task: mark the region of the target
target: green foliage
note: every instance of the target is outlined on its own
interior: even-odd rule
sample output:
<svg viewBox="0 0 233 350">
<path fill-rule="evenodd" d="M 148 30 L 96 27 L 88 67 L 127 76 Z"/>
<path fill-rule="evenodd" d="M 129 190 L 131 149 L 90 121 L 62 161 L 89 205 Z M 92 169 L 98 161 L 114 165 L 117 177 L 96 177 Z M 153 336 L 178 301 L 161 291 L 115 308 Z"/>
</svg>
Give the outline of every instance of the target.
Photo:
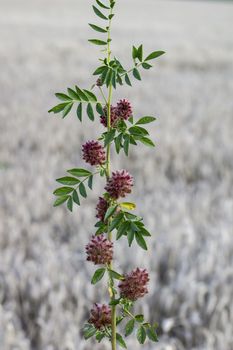
<svg viewBox="0 0 233 350">
<path fill-rule="evenodd" d="M 128 119 L 128 123 L 122 120 L 117 125 L 117 127 L 103 133 L 102 134 L 100 139 L 104 141 L 105 148 L 110 143 L 114 142 L 116 152 L 118 155 L 122 149 L 127 157 L 128 156 L 130 147 L 132 145 L 137 146 L 139 142 L 149 147 L 155 147 L 154 143 L 149 137 L 149 132 L 144 128 L 138 125 L 148 124 L 156 120 L 156 118 L 151 116 L 146 116 L 141 118 L 133 124 L 133 118 Z"/>
<path fill-rule="evenodd" d="M 91 39 L 87 40 L 91 43 L 92 43 L 96 45 L 107 45 L 107 42 L 102 40 L 96 39 Z"/>
<path fill-rule="evenodd" d="M 98 26 L 94 24 L 89 24 L 90 27 L 94 30 L 101 33 L 105 33 L 108 31 L 106 29 Z"/>
<path fill-rule="evenodd" d="M 100 343 L 103 338 L 107 336 L 106 333 L 107 332 L 97 331 L 96 334 L 96 340 Z"/>
<path fill-rule="evenodd" d="M 108 16 L 107 18 L 98 8 L 93 5 L 92 7 L 96 15 L 102 19 L 107 20 L 108 20 Z"/>
<path fill-rule="evenodd" d="M 112 206 L 111 206 L 107 209 L 104 219 L 104 221 L 108 220 L 111 216 L 112 217 L 116 210 L 118 206 L 117 204 Z"/>
<path fill-rule="evenodd" d="M 128 336 L 133 332 L 135 324 L 135 320 L 134 319 L 130 319 L 132 320 L 128 321 L 125 327 L 125 336 Z"/>
<path fill-rule="evenodd" d="M 94 174 L 87 170 L 82 168 L 75 168 L 66 171 L 73 176 L 67 176 L 59 178 L 56 181 L 67 186 L 60 187 L 54 190 L 53 194 L 58 197 L 55 201 L 54 204 L 55 207 L 60 205 L 66 202 L 68 209 L 72 212 L 74 203 L 79 206 L 80 204 L 80 200 L 79 193 L 83 198 L 87 198 L 87 194 L 85 182 L 87 181 L 87 186 L 92 190 L 93 178 Z"/>
<path fill-rule="evenodd" d="M 122 280 L 123 278 L 123 276 L 117 272 L 110 269 L 108 269 L 108 271 L 111 277 L 118 280 Z"/>
<path fill-rule="evenodd" d="M 144 343 L 146 339 L 146 332 L 144 327 L 142 326 L 140 326 L 137 331 L 137 339 L 140 344 L 144 344 Z"/>
<path fill-rule="evenodd" d="M 100 281 L 103 277 L 105 273 L 106 269 L 104 268 L 100 268 L 96 270 L 91 280 L 91 283 L 94 284 L 95 284 Z"/>
<path fill-rule="evenodd" d="M 79 183 L 81 181 L 76 178 L 67 176 L 65 177 L 63 177 L 55 180 L 58 182 L 65 185 L 75 185 Z"/>
<path fill-rule="evenodd" d="M 127 349 L 126 343 L 125 342 L 122 336 L 118 333 L 117 332 L 116 337 L 117 343 L 123 348 Z"/>
<path fill-rule="evenodd" d="M 105 5 L 101 2 L 98 0 L 96 0 L 97 4 L 101 7 L 105 9 L 109 9 L 111 8 Z"/>
<path fill-rule="evenodd" d="M 146 57 L 145 60 L 146 61 L 151 60 L 157 58 L 165 53 L 164 51 L 155 51 L 153 52 Z"/>
<path fill-rule="evenodd" d="M 141 77 L 139 72 L 137 68 L 134 68 L 133 71 L 133 76 L 136 78 L 134 79 L 141 80 Z"/>
<path fill-rule="evenodd" d="M 135 316 L 135 320 L 140 323 L 142 323 L 144 320 L 144 316 L 141 314 L 139 314 Z"/>
<path fill-rule="evenodd" d="M 136 123 L 136 125 L 143 124 L 147 124 L 152 122 L 156 120 L 156 118 L 154 117 L 148 116 L 147 116 L 140 118 Z"/>
<path fill-rule="evenodd" d="M 88 323 L 84 325 L 83 331 L 84 337 L 86 340 L 90 338 L 96 334 L 96 328 L 92 325 Z"/>
<path fill-rule="evenodd" d="M 156 331 L 157 330 L 153 327 L 151 325 L 148 329 L 147 327 L 146 333 L 147 331 L 147 335 L 150 340 L 154 342 L 158 342 L 158 337 Z"/>
<path fill-rule="evenodd" d="M 73 169 L 67 170 L 67 172 L 76 177 L 87 177 L 91 176 L 92 173 L 89 171 L 85 169 L 79 168 L 75 168 Z"/>
<path fill-rule="evenodd" d="M 111 223 L 109 230 L 111 231 L 116 230 L 116 240 L 120 239 L 123 235 L 127 237 L 129 246 L 131 246 L 135 238 L 136 242 L 142 249 L 147 250 L 147 245 L 145 240 L 145 236 L 146 237 L 152 236 L 151 235 L 145 228 L 142 218 L 126 211 L 121 211 L 123 212 L 118 213 L 115 217 Z"/>
<path fill-rule="evenodd" d="M 83 104 L 87 104 L 87 114 L 90 120 L 94 122 L 94 113 L 93 109 L 92 104 L 95 104 L 95 107 L 101 105 L 94 93 L 86 89 L 81 89 L 77 86 L 75 86 L 75 90 L 70 88 L 67 89 L 68 95 L 67 95 L 63 93 L 56 93 L 55 95 L 56 97 L 64 102 L 57 105 L 52 108 L 47 112 L 51 113 L 52 112 L 56 114 L 62 112 L 62 117 L 65 118 L 70 112 L 75 103 L 76 105 L 77 103 L 77 111 L 76 109 L 77 116 L 80 121 L 82 121 Z M 92 42 L 96 44 L 98 43 L 96 42 Z"/>
</svg>

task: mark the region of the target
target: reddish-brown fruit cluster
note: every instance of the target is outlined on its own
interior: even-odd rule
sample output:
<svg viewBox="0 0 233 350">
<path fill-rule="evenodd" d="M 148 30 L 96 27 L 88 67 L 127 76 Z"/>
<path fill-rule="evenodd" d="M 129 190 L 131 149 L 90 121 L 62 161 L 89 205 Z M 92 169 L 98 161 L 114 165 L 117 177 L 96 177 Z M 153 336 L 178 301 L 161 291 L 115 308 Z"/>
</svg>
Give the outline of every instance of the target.
<svg viewBox="0 0 233 350">
<path fill-rule="evenodd" d="M 117 116 L 121 119 L 127 120 L 128 119 L 132 116 L 132 109 L 131 105 L 129 101 L 125 99 L 121 99 L 117 104 L 116 111 Z"/>
<path fill-rule="evenodd" d="M 106 159 L 106 154 L 104 149 L 102 145 L 97 141 L 91 140 L 93 141 L 88 141 L 82 146 L 83 158 L 85 161 L 91 165 L 103 165 Z"/>
<path fill-rule="evenodd" d="M 111 127 L 117 127 L 118 122 L 121 120 L 128 120 L 131 115 L 132 117 L 132 109 L 131 105 L 129 101 L 125 99 L 121 99 L 117 104 L 117 106 L 111 106 Z M 104 115 L 100 116 L 100 121 L 106 128 L 107 126 L 107 107 L 105 106 L 103 110 L 104 111 Z"/>
<path fill-rule="evenodd" d="M 90 319 L 88 321 L 89 323 L 94 325 L 96 329 L 100 330 L 105 327 L 111 325 L 111 309 L 108 305 L 104 304 L 99 304 L 95 303 L 92 308 L 91 311 Z"/>
<path fill-rule="evenodd" d="M 116 113 L 116 107 L 111 106 L 111 127 L 117 126 L 116 125 L 118 120 L 118 117 Z M 107 126 L 107 107 L 105 106 L 103 110 L 104 111 L 104 115 L 100 116 L 100 120 L 101 124 L 103 124 L 106 128 Z"/>
<path fill-rule="evenodd" d="M 92 262 L 96 265 L 103 264 L 108 264 L 112 261 L 113 257 L 113 243 L 110 241 L 102 234 L 97 236 L 93 235 L 90 242 L 86 245 L 87 260 Z"/>
<path fill-rule="evenodd" d="M 99 198 L 96 208 L 96 213 L 97 211 L 96 217 L 101 220 L 100 221 L 104 222 L 104 218 L 107 210 L 108 208 L 108 203 L 103 197 L 99 197 Z"/>
<path fill-rule="evenodd" d="M 131 191 L 133 184 L 133 177 L 125 170 L 121 170 L 112 173 L 112 177 L 108 179 L 105 189 L 113 199 L 117 199 L 121 197 L 125 197 L 127 194 L 131 193 Z"/>
<path fill-rule="evenodd" d="M 149 282 L 149 277 L 148 273 L 146 269 L 142 269 L 136 268 L 131 273 L 124 275 L 124 279 L 120 282 L 118 286 L 120 290 L 120 296 L 128 299 L 134 301 L 148 293 L 147 283 Z"/>
</svg>

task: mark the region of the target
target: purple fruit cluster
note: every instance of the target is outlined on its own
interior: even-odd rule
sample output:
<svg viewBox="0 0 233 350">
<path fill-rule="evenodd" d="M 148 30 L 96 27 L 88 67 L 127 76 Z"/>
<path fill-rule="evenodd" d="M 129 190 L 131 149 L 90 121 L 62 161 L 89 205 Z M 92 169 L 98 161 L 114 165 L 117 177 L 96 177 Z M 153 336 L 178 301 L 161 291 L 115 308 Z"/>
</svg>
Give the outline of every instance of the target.
<svg viewBox="0 0 233 350">
<path fill-rule="evenodd" d="M 95 303 L 92 308 L 90 313 L 91 313 L 90 317 L 88 322 L 94 325 L 96 329 L 100 330 L 103 329 L 103 328 L 111 325 L 111 309 L 108 305 Z"/>
<path fill-rule="evenodd" d="M 120 282 L 118 286 L 120 290 L 120 296 L 128 299 L 132 301 L 136 301 L 137 299 L 142 297 L 149 292 L 148 291 L 147 285 L 149 281 L 149 276 L 147 270 L 145 269 L 136 268 L 131 272 L 130 273 L 125 275 L 123 280 Z"/>
<path fill-rule="evenodd" d="M 113 256 L 113 243 L 110 241 L 102 234 L 97 236 L 93 235 L 90 241 L 86 246 L 87 260 L 92 262 L 96 265 L 101 264 L 110 264 L 112 260 Z"/>
<path fill-rule="evenodd" d="M 119 121 L 122 120 L 127 120 L 131 117 L 133 112 L 132 109 L 131 103 L 126 99 L 122 99 L 118 101 L 116 106 L 111 106 L 111 112 L 110 117 L 111 123 L 111 127 L 116 127 Z M 107 126 L 107 107 L 104 107 L 103 112 L 104 110 L 104 115 L 100 116 L 100 121 L 106 128 Z"/>
<path fill-rule="evenodd" d="M 105 189 L 108 193 L 110 197 L 116 200 L 121 197 L 125 197 L 127 194 L 131 193 L 131 191 L 133 184 L 133 178 L 129 173 L 128 171 L 124 170 L 120 170 L 112 173 L 112 177 L 108 179 Z"/>
<path fill-rule="evenodd" d="M 83 158 L 86 162 L 93 166 L 94 165 L 102 165 L 105 163 L 106 159 L 106 154 L 104 149 L 102 145 L 97 141 L 91 140 L 92 141 L 88 141 L 82 146 Z"/>
</svg>

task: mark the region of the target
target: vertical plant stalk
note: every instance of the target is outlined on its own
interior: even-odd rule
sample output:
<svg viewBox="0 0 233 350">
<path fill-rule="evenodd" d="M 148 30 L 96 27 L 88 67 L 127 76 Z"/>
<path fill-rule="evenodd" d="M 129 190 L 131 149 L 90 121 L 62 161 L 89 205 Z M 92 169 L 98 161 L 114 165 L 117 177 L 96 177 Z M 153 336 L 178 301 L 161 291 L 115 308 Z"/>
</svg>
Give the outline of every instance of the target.
<svg viewBox="0 0 233 350">
<path fill-rule="evenodd" d="M 111 326 L 112 330 L 111 335 L 111 340 L 112 350 L 116 350 L 116 306 L 112 304 L 111 309 Z M 108 93 L 107 114 L 107 130 L 110 131 L 111 129 L 111 113 L 112 91 L 112 83 L 110 82 Z M 108 28 L 107 43 L 107 61 L 108 65 L 110 63 L 111 53 L 111 48 L 110 44 L 111 40 L 111 22 L 112 8 L 111 8 Z M 110 176 L 111 170 L 111 144 L 109 143 L 107 147 L 107 160 L 106 175 L 106 179 L 107 181 Z M 109 288 L 109 292 L 111 301 L 115 300 L 114 287 L 114 282 L 113 278 L 109 275 L 109 282 L 108 280 Z M 111 219 L 109 217 L 107 226 L 108 228 L 108 238 L 111 242 L 112 238 L 112 235 L 109 229 L 110 223 L 111 223 Z M 114 268 L 113 267 L 111 262 L 109 266 L 110 269 Z M 111 4 L 111 0 L 109 0 L 110 6 Z"/>
<path fill-rule="evenodd" d="M 89 25 L 93 30 L 104 34 L 104 41 L 95 38 L 87 40 L 92 44 L 104 47 L 104 59 L 100 59 L 101 64 L 92 74 L 98 77 L 91 89 L 99 87 L 100 99 L 92 91 L 75 86 L 74 88 L 67 88 L 67 93 L 59 92 L 54 95 L 60 100 L 59 104 L 50 109 L 49 113 L 62 113 L 62 118 L 66 117 L 75 105 L 77 118 L 82 122 L 84 109 L 89 120 L 93 122 L 95 118 L 95 109 L 99 116 L 99 122 L 104 126 L 105 130 L 97 140 L 90 140 L 82 145 L 83 160 L 90 165 L 96 167 L 96 172 L 81 168 L 68 169 L 66 175 L 55 180 L 62 185 L 53 192 L 56 197 L 54 207 L 65 204 L 72 213 L 74 205 L 80 206 L 81 199 L 87 198 L 87 189 L 92 190 L 93 177 L 98 174 L 106 179 L 105 191 L 99 199 L 96 207 L 98 222 L 94 225 L 97 229 L 86 246 L 87 260 L 102 267 L 96 269 L 90 283 L 96 284 L 108 273 L 108 282 L 107 286 L 110 300 L 109 304 L 95 303 L 90 311 L 90 317 L 83 330 L 85 340 L 94 337 L 100 343 L 105 337 L 110 341 L 112 350 L 117 350 L 117 342 L 122 348 L 127 348 L 124 338 L 134 333 L 139 343 L 144 344 L 146 338 L 154 342 L 158 341 L 156 330 L 158 325 L 146 322 L 143 315 L 133 315 L 131 310 L 135 301 L 148 293 L 149 274 L 146 269 L 136 267 L 130 272 L 123 274 L 113 270 L 113 259 L 114 255 L 113 242 L 113 236 L 115 232 L 114 241 L 122 237 L 127 239 L 130 248 L 133 242 L 145 251 L 148 249 L 146 239 L 152 235 L 145 227 L 142 217 L 130 212 L 136 208 L 136 203 L 117 201 L 131 193 L 134 180 L 131 174 L 125 169 L 112 172 L 111 167 L 111 145 L 115 146 L 117 155 L 122 151 L 128 156 L 130 147 L 137 146 L 140 141 L 144 146 L 154 147 L 155 145 L 149 137 L 149 133 L 144 125 L 156 121 L 156 117 L 144 116 L 135 121 L 131 102 L 124 98 L 120 99 L 115 106 L 112 100 L 113 88 L 126 84 L 131 86 L 131 77 L 141 81 L 139 68 L 149 70 L 152 66 L 149 62 L 164 54 L 164 51 L 154 51 L 144 57 L 143 45 L 132 47 L 132 65 L 130 69 L 125 69 L 117 57 L 112 57 L 111 48 L 111 24 L 116 0 L 94 0 L 93 10 L 97 17 L 105 21 L 103 27 L 89 22 Z M 120 322 L 125 323 L 124 337 L 116 329 Z"/>
</svg>

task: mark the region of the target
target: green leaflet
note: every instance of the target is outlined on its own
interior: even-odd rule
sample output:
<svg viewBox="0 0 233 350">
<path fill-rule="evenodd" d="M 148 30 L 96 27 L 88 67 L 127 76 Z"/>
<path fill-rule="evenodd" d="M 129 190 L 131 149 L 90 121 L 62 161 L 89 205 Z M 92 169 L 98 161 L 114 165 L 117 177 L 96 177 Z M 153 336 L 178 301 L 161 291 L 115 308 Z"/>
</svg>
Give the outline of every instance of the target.
<svg viewBox="0 0 233 350">
<path fill-rule="evenodd" d="M 94 30 L 101 33 L 106 33 L 107 31 L 107 30 L 103 28 L 96 25 L 92 24 L 89 23 L 89 26 Z"/>
<path fill-rule="evenodd" d="M 141 326 L 138 328 L 137 335 L 137 339 L 140 344 L 144 344 L 144 343 L 146 339 L 146 332 L 143 326 Z"/>
<path fill-rule="evenodd" d="M 62 184 L 67 185 L 75 185 L 79 183 L 80 181 L 77 179 L 73 177 L 61 177 L 63 178 L 56 179 L 56 181 Z"/>
<path fill-rule="evenodd" d="M 145 58 L 145 61 L 151 60 L 156 58 L 164 54 L 166 52 L 162 51 L 155 51 L 153 52 Z"/>
<path fill-rule="evenodd" d="M 98 9 L 98 8 L 93 5 L 92 7 L 96 15 L 102 19 L 107 20 L 109 19 Z"/>
<path fill-rule="evenodd" d="M 92 325 L 88 323 L 89 324 L 85 324 L 83 330 L 84 337 L 86 340 L 95 335 L 96 333 L 96 328 Z"/>
<path fill-rule="evenodd" d="M 89 103 L 87 105 L 87 114 L 90 120 L 93 121 L 94 121 L 94 113 L 92 105 Z"/>
<path fill-rule="evenodd" d="M 96 270 L 91 280 L 91 283 L 94 284 L 95 284 L 100 281 L 103 277 L 105 273 L 106 269 L 104 268 L 100 268 Z"/>
<path fill-rule="evenodd" d="M 127 347 L 125 342 L 122 337 L 118 332 L 116 335 L 117 344 L 118 343 L 121 347 L 126 349 Z"/>
<path fill-rule="evenodd" d="M 134 329 L 135 321 L 134 319 L 130 319 L 132 320 L 128 321 L 125 327 L 125 336 L 126 336 L 130 335 L 133 331 Z"/>
<path fill-rule="evenodd" d="M 78 107 L 77 108 L 77 113 L 76 111 L 78 119 L 82 122 L 82 103 L 79 103 Z"/>
<path fill-rule="evenodd" d="M 87 194 L 86 189 L 84 183 L 80 183 L 79 188 L 80 195 L 85 198 L 87 197 Z"/>
<path fill-rule="evenodd" d="M 118 206 L 119 205 L 116 205 L 109 207 L 106 212 L 105 214 L 104 221 L 108 220 L 114 213 L 116 210 Z"/>
<path fill-rule="evenodd" d="M 78 194 L 76 190 L 74 190 L 73 193 L 72 198 L 73 196 L 73 201 L 78 205 L 80 205 L 80 200 Z"/>
<path fill-rule="evenodd" d="M 141 77 L 139 72 L 137 68 L 134 68 L 133 71 L 133 75 L 137 80 L 141 80 Z"/>
<path fill-rule="evenodd" d="M 102 1 L 96 0 L 97 4 L 101 7 L 105 9 L 110 9 L 110 8 L 101 2 Z"/>
<path fill-rule="evenodd" d="M 63 93 L 55 93 L 55 96 L 59 99 L 63 101 L 69 101 L 73 99 L 67 95 Z"/>
<path fill-rule="evenodd" d="M 62 196 L 68 194 L 73 191 L 73 188 L 71 187 L 62 187 L 57 189 L 52 193 L 56 196 Z"/>
<path fill-rule="evenodd" d="M 68 195 L 63 195 L 65 196 L 61 196 L 56 199 L 53 205 L 55 207 L 60 205 L 64 203 L 69 197 Z"/>
<path fill-rule="evenodd" d="M 67 172 L 74 176 L 79 177 L 86 177 L 91 175 L 91 172 L 85 169 L 79 168 L 75 168 L 73 169 L 67 170 Z"/>
<path fill-rule="evenodd" d="M 147 124 L 152 122 L 156 120 L 156 118 L 151 116 L 145 116 L 141 118 L 136 122 L 136 125 L 143 124 Z"/>
<path fill-rule="evenodd" d="M 72 213 L 73 207 L 73 201 L 71 196 L 69 196 L 69 198 L 67 202 L 67 207 Z"/>
<path fill-rule="evenodd" d="M 96 45 L 107 45 L 107 42 L 102 40 L 96 39 L 89 39 L 88 41 Z"/>
</svg>

